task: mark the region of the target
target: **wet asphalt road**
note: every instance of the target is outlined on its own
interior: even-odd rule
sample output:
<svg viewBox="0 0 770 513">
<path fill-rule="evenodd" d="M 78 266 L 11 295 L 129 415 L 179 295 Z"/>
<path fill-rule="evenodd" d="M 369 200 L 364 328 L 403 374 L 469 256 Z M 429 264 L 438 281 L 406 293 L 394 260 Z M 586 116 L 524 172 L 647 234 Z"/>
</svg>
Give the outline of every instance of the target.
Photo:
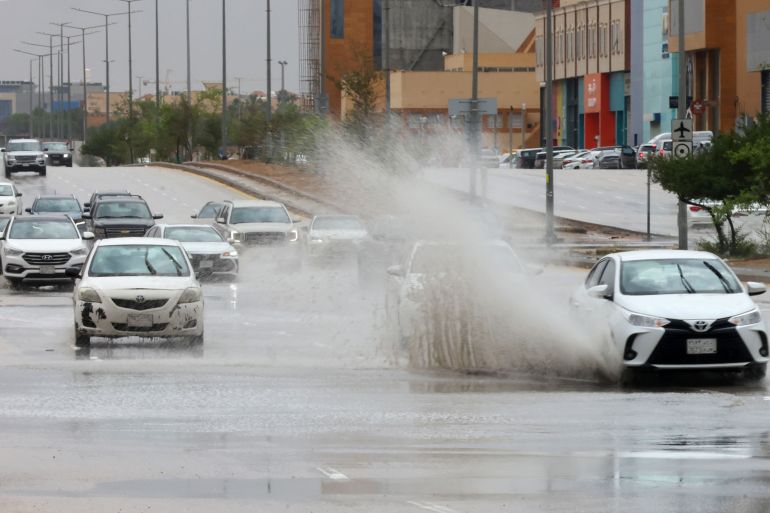
<svg viewBox="0 0 770 513">
<path fill-rule="evenodd" d="M 57 290 L 0 291 L 0 511 L 27 512 L 242 512 L 478 512 L 537 511 L 555 512 L 766 511 L 770 508 L 770 396 L 766 382 L 754 383 L 700 374 L 629 389 L 591 379 L 543 378 L 556 371 L 545 361 L 531 372 L 489 376 L 409 371 L 384 344 L 383 314 L 377 288 L 361 290 L 351 268 L 289 270 L 271 256 L 246 255 L 238 284 L 205 283 L 207 338 L 203 348 L 135 340 L 94 342 L 90 351 L 76 352 L 71 339 L 72 313 L 69 293 Z M 148 168 L 110 169 L 50 168 L 48 179 L 17 175 L 27 206 L 37 192 L 74 193 L 84 201 L 94 188 L 128 188 L 143 195 L 170 222 L 184 222 L 202 202 L 241 195 L 217 184 L 175 171 Z M 584 271 L 552 268 L 532 280 L 544 304 L 565 305 L 568 292 L 583 279 Z M 560 342 L 568 353 L 569 333 Z M 554 324 L 562 311 L 554 305 Z"/>
</svg>

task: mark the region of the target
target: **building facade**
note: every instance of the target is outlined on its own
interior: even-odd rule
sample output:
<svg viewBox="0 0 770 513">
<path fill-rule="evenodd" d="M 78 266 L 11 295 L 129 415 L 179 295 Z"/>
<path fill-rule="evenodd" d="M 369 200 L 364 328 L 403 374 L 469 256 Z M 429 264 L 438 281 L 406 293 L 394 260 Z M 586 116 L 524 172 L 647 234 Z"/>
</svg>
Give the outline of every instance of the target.
<svg viewBox="0 0 770 513">
<path fill-rule="evenodd" d="M 744 1 L 738 0 L 736 8 L 736 32 L 737 36 L 736 47 L 736 61 L 737 91 L 736 100 L 737 108 L 736 127 L 740 128 L 758 113 L 770 114 L 770 0 L 750 0 Z"/>
</svg>

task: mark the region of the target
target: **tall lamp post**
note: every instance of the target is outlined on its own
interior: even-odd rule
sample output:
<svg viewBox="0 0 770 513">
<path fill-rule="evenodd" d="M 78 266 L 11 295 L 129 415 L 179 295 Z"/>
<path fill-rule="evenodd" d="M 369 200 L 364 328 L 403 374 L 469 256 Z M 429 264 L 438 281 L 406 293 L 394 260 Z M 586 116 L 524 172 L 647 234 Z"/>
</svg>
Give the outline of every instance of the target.
<svg viewBox="0 0 770 513">
<path fill-rule="evenodd" d="M 267 79 L 266 132 L 266 146 L 268 154 L 267 155 L 270 160 L 272 160 L 272 136 L 271 132 L 272 118 L 272 96 L 271 73 L 271 15 L 270 0 L 266 0 L 266 33 L 267 43 L 266 47 L 267 55 L 266 61 L 267 69 Z"/>
<path fill-rule="evenodd" d="M 54 34 L 38 32 L 40 35 L 49 35 L 49 46 L 48 44 L 50 58 L 49 63 L 50 66 L 49 75 L 49 137 L 54 137 L 53 118 L 53 105 L 54 101 L 53 82 L 53 56 L 55 55 L 53 51 L 54 46 L 53 43 L 53 37 L 57 37 Z M 47 45 L 44 45 L 22 41 L 23 44 L 27 44 L 33 46 L 44 47 Z"/>
<path fill-rule="evenodd" d="M 191 92 L 191 64 L 190 41 L 190 0 L 185 0 L 186 6 L 186 78 L 187 94 L 186 98 L 188 110 L 187 131 L 187 144 L 189 153 L 188 158 L 192 161 L 192 140 L 191 111 L 192 107 Z"/>
<path fill-rule="evenodd" d="M 549 245 L 556 241 L 554 229 L 554 212 L 553 155 L 552 112 L 552 75 L 553 67 L 552 58 L 553 52 L 552 29 L 552 0 L 545 0 L 546 7 L 545 38 L 545 91 L 544 100 L 545 104 L 546 168 L 546 225 L 545 242 Z"/>
<path fill-rule="evenodd" d="M 87 104 L 87 87 L 86 64 L 86 45 L 85 36 L 98 33 L 98 31 L 90 32 L 87 35 L 85 31 L 102 27 L 106 27 L 106 25 L 93 25 L 95 26 L 81 27 L 73 26 L 67 27 L 72 29 L 81 31 L 82 51 L 82 83 L 83 93 L 82 116 L 83 116 L 82 123 L 82 140 L 85 144 L 87 135 L 87 119 L 88 115 Z M 116 23 L 108 23 L 112 25 Z"/>
<path fill-rule="evenodd" d="M 16 52 L 32 56 L 36 56 L 38 59 L 38 80 L 39 84 L 38 101 L 38 108 L 44 108 L 44 89 L 45 85 L 44 74 L 44 63 L 43 59 L 46 57 L 52 58 L 53 53 L 41 54 L 34 53 L 23 50 L 15 49 Z M 22 43 L 28 45 L 48 48 L 50 45 L 43 45 L 22 41 Z M 40 132 L 41 136 L 44 136 L 45 129 L 44 119 L 40 127 Z"/>
<path fill-rule="evenodd" d="M 38 62 L 38 69 L 41 56 L 42 55 L 17 49 L 13 49 L 13 51 L 35 57 L 29 61 L 30 68 L 29 72 L 30 88 L 30 93 L 29 97 L 30 111 L 29 128 L 31 137 L 34 137 L 33 111 L 34 93 L 34 85 L 32 68 L 32 64 L 36 59 Z M 42 88 L 42 79 L 39 75 L 38 80 Z"/>
<path fill-rule="evenodd" d="M 127 10 L 125 14 L 128 16 L 128 86 L 129 127 L 128 134 L 129 157 L 132 164 L 134 161 L 133 148 L 132 133 L 134 121 L 133 101 L 132 58 L 132 35 L 131 14 L 135 12 L 142 12 L 140 11 L 132 11 L 132 3 L 142 0 L 119 0 L 127 4 Z"/>
<path fill-rule="evenodd" d="M 678 90 L 678 116 L 680 120 L 686 118 L 687 104 L 686 73 L 685 25 L 685 7 L 684 0 L 678 0 Z M 679 200 L 678 205 L 677 226 L 678 224 L 678 248 L 684 250 L 688 249 L 687 205 L 683 201 Z"/>
<path fill-rule="evenodd" d="M 221 128 L 222 150 L 222 158 L 226 157 L 227 153 L 227 82 L 226 71 L 227 73 L 226 62 L 226 0 L 222 0 L 222 109 Z"/>
<path fill-rule="evenodd" d="M 58 57 L 58 96 L 60 108 L 57 114 L 58 134 L 59 139 L 64 137 L 64 119 L 65 115 L 63 106 L 64 100 L 64 93 L 63 89 L 64 77 L 64 61 L 63 57 L 64 45 L 64 37 L 63 28 L 72 22 L 65 22 L 61 23 L 51 22 L 50 25 L 58 26 L 60 30 L 58 35 L 60 43 Z"/>
</svg>

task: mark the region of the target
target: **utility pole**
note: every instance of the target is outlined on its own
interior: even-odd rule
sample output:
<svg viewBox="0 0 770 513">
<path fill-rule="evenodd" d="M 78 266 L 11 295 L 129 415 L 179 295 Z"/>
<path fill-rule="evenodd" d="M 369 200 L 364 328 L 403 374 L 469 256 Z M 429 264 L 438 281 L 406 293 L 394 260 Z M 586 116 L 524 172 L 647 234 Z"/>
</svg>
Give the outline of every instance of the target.
<svg viewBox="0 0 770 513">
<path fill-rule="evenodd" d="M 188 157 L 192 160 L 192 137 L 191 114 L 192 105 L 191 94 L 191 65 L 190 42 L 190 0 L 186 0 L 186 61 L 187 67 L 186 71 L 187 101 L 188 110 L 187 117 L 187 144 L 189 153 Z"/>
<path fill-rule="evenodd" d="M 38 101 L 38 109 L 41 105 L 41 93 L 44 86 L 44 77 L 42 71 L 43 64 L 42 63 L 42 58 L 52 54 L 38 54 L 18 49 L 13 49 L 13 51 L 30 56 L 35 57 L 38 62 L 38 80 L 39 84 Z M 32 121 L 34 94 L 34 83 L 32 79 L 32 63 L 34 59 L 30 60 L 30 81 L 31 85 L 30 92 L 30 130 L 31 136 L 34 129 L 33 121 Z M 44 131 L 44 126 L 41 126 L 41 136 Z M 34 45 L 37 46 L 47 46 L 45 45 Z M 28 45 L 32 43 L 24 43 Z"/>
<path fill-rule="evenodd" d="M 69 26 L 69 28 L 81 31 L 82 51 L 82 83 L 83 93 L 82 116 L 83 116 L 82 123 L 82 140 L 84 144 L 86 142 L 88 109 L 87 106 L 87 87 L 86 64 L 86 45 L 85 36 L 98 33 L 98 31 L 90 32 L 86 35 L 86 31 L 96 28 L 105 27 L 107 25 L 94 25 L 96 26 L 83 27 Z"/>
<path fill-rule="evenodd" d="M 160 93 L 159 61 L 159 21 L 158 0 L 155 0 L 155 58 L 156 92 L 156 125 L 159 125 L 161 100 Z"/>
<path fill-rule="evenodd" d="M 221 122 L 222 156 L 226 158 L 227 152 L 227 93 L 226 58 L 226 0 L 222 0 L 222 115 Z"/>
<path fill-rule="evenodd" d="M 527 118 L 527 107 L 526 103 L 522 103 L 521 106 L 521 147 L 522 149 L 526 147 L 526 140 Z"/>
<path fill-rule="evenodd" d="M 320 20 L 319 39 L 320 43 L 319 47 L 319 95 L 316 107 L 317 113 L 325 115 L 327 106 L 326 93 L 326 43 L 326 15 L 325 0 L 319 2 L 319 14 Z"/>
<path fill-rule="evenodd" d="M 54 54 L 53 50 L 54 46 L 52 41 L 55 34 L 40 32 L 36 33 L 49 36 L 49 44 L 47 45 L 24 41 L 20 41 L 24 44 L 32 46 L 45 48 L 49 49 L 49 54 L 44 54 L 50 57 L 49 63 L 50 67 L 49 81 L 50 79 L 49 88 L 50 101 L 49 108 L 49 137 L 53 139 L 53 99 L 54 101 L 53 92 L 53 56 Z M 44 66 L 41 60 L 41 65 L 44 70 Z M 41 96 L 44 97 L 44 93 L 41 92 Z M 40 74 L 44 76 L 44 72 Z M 44 79 L 40 82 L 43 83 Z"/>
<path fill-rule="evenodd" d="M 509 127 L 508 162 L 508 167 L 510 168 L 512 167 L 513 141 L 513 123 L 514 109 L 511 104 L 509 111 L 509 115 L 508 119 Z"/>
<path fill-rule="evenodd" d="M 137 75 L 136 77 L 138 81 L 138 96 L 141 100 L 142 96 L 142 80 L 144 77 L 140 75 Z"/>
<path fill-rule="evenodd" d="M 128 141 L 130 162 L 134 163 L 133 144 L 132 140 L 134 121 L 133 99 L 132 62 L 132 27 L 131 14 L 134 12 L 142 12 L 140 11 L 132 11 L 132 3 L 142 0 L 119 0 L 127 4 L 127 10 L 125 14 L 128 16 L 128 98 L 129 120 Z"/>
<path fill-rule="evenodd" d="M 552 85 L 553 64 L 552 59 L 553 52 L 552 29 L 552 0 L 545 0 L 546 5 L 545 42 L 545 93 L 544 98 L 545 108 L 546 164 L 546 226 L 545 241 L 547 245 L 553 244 L 556 240 L 554 229 L 554 217 L 553 150 L 552 117 L 552 98 L 553 94 Z"/>
<path fill-rule="evenodd" d="M 383 27 L 384 37 L 383 60 L 382 67 L 385 74 L 385 102 L 386 118 L 389 122 L 391 111 L 391 89 L 390 66 L 390 0 L 383 0 Z"/>
<path fill-rule="evenodd" d="M 244 77 L 235 77 L 236 80 L 238 84 L 237 88 L 238 92 L 238 119 L 240 120 L 242 117 L 242 104 L 241 85 L 241 81 Z"/>
<path fill-rule="evenodd" d="M 58 130 L 57 134 L 59 138 L 64 138 L 64 117 L 65 115 L 63 107 L 64 99 L 63 83 L 64 79 L 64 60 L 63 62 L 64 41 L 63 28 L 72 22 L 65 22 L 61 23 L 51 22 L 51 25 L 58 26 L 60 30 L 58 35 L 60 44 L 59 46 L 58 59 L 58 88 L 59 110 L 57 114 L 57 120 Z"/>
<path fill-rule="evenodd" d="M 266 0 L 266 17 L 267 57 L 266 61 L 267 69 L 267 103 L 266 107 L 267 111 L 266 122 L 266 147 L 268 159 L 272 160 L 272 140 L 271 136 L 272 108 L 271 64 L 271 17 L 270 0 Z"/>
<path fill-rule="evenodd" d="M 683 120 L 686 116 L 687 106 L 686 73 L 685 23 L 685 8 L 684 0 L 678 0 L 678 89 L 678 118 Z M 678 248 L 684 250 L 688 249 L 687 204 L 679 199 L 677 220 L 678 228 Z"/>
<path fill-rule="evenodd" d="M 71 98 L 71 89 L 72 85 L 71 78 L 71 38 L 76 36 L 64 36 L 67 40 L 67 101 L 66 124 L 67 142 L 71 142 L 72 137 L 71 122 L 71 114 L 70 112 L 72 99 Z M 77 44 L 78 42 L 73 43 Z"/>
<path fill-rule="evenodd" d="M 473 9 L 473 45 L 472 68 L 472 87 L 470 121 L 470 138 L 472 153 L 472 168 L 470 174 L 470 195 L 472 200 L 475 200 L 477 196 L 476 184 L 477 178 L 477 171 L 480 155 L 480 123 L 478 95 L 478 41 L 479 9 L 478 2 L 474 2 Z"/>
</svg>

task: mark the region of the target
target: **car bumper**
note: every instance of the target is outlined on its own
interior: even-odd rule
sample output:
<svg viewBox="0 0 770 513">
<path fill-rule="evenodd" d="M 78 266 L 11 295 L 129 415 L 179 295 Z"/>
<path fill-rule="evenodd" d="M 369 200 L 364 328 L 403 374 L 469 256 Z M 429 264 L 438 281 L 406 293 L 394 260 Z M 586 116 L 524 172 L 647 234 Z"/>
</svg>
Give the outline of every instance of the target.
<svg viewBox="0 0 770 513">
<path fill-rule="evenodd" d="M 118 307 L 105 298 L 103 303 L 92 303 L 75 299 L 75 323 L 76 329 L 79 333 L 97 337 L 119 338 L 132 336 L 168 338 L 172 337 L 199 336 L 203 334 L 203 302 L 177 304 L 173 299 L 161 308 L 142 311 Z"/>
<path fill-rule="evenodd" d="M 60 264 L 49 266 L 31 265 L 20 257 L 5 256 L 3 259 L 3 274 L 8 278 L 40 282 L 72 282 L 71 278 L 67 277 L 65 273 L 67 268 L 72 267 L 80 267 L 85 263 L 86 256 L 73 256 L 64 264 Z"/>
<path fill-rule="evenodd" d="M 197 275 L 202 276 L 227 275 L 237 275 L 239 270 L 239 265 L 238 258 L 228 257 L 222 257 L 218 254 L 198 254 L 194 253 L 190 255 L 193 268 Z"/>
<path fill-rule="evenodd" d="M 18 163 L 11 165 L 6 162 L 5 167 L 6 171 L 14 172 L 29 171 L 42 171 L 46 169 L 46 163 L 31 163 Z"/>
<path fill-rule="evenodd" d="M 705 332 L 699 333 L 684 327 L 683 321 L 676 321 L 674 327 L 656 328 L 642 328 L 625 324 L 625 327 L 616 325 L 613 329 L 616 345 L 620 351 L 625 367 L 667 369 L 722 369 L 741 368 L 751 364 L 768 362 L 768 339 L 764 323 L 745 326 L 728 326 L 725 320 L 714 322 L 714 327 Z M 716 342 L 716 352 L 705 354 L 688 354 L 688 340 L 713 338 Z"/>
<path fill-rule="evenodd" d="M 56 157 L 49 157 L 47 161 L 48 165 L 55 166 L 67 165 L 71 165 L 72 163 L 72 159 L 70 158 Z"/>
</svg>

